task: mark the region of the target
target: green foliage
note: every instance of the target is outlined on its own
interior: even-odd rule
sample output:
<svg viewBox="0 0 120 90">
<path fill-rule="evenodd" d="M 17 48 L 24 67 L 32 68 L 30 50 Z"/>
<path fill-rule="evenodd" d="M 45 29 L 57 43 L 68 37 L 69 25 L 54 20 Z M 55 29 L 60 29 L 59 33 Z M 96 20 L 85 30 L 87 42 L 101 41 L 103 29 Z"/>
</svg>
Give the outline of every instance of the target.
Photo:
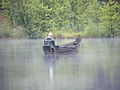
<svg viewBox="0 0 120 90">
<path fill-rule="evenodd" d="M 118 3 L 114 1 L 111 0 L 107 3 L 103 3 L 103 5 L 101 9 L 101 15 L 100 20 L 101 18 L 101 23 L 100 23 L 103 27 L 103 28 L 106 32 L 106 36 L 108 37 L 112 37 L 119 36 L 120 32 L 120 7 Z"/>
<path fill-rule="evenodd" d="M 3 23 L 0 23 L 0 37 L 10 37 L 10 36 L 12 32 L 11 33 L 11 28 L 7 22 Z"/>
<path fill-rule="evenodd" d="M 4 21 L 6 22 L 1 22 L 0 25 L 0 37 L 2 37 L 3 39 L 3 37 L 7 38 L 11 37 L 12 38 L 17 38 L 15 37 L 19 38 L 23 38 L 24 36 L 24 38 L 28 36 L 26 35 L 23 28 L 21 27 L 12 28 L 9 21 Z"/>
<path fill-rule="evenodd" d="M 24 33 L 23 32 L 26 34 L 23 34 L 29 36 L 29 38 L 38 38 L 43 36 L 45 32 L 46 33 L 49 33 L 47 32 L 51 31 L 57 34 L 55 35 L 62 36 L 74 36 L 78 34 L 79 35 L 83 36 L 102 37 L 113 37 L 120 36 L 120 7 L 118 3 L 114 1 L 110 0 L 107 2 L 100 2 L 97 0 L 6 0 L 2 0 L 1 5 L 2 3 L 2 8 L 4 8 L 3 12 L 7 13 L 7 15 L 10 21 L 10 24 L 12 24 L 12 28 L 15 28 L 10 32 L 15 32 L 12 35 L 16 37 L 19 33 Z M 77 33 L 73 35 L 70 33 L 69 33 L 68 32 Z M 64 34 L 65 31 L 66 35 L 62 35 Z M 20 34 L 19 37 L 21 36 L 22 38 L 22 35 Z M 19 28 L 17 27 L 21 27 L 21 29 Z"/>
</svg>

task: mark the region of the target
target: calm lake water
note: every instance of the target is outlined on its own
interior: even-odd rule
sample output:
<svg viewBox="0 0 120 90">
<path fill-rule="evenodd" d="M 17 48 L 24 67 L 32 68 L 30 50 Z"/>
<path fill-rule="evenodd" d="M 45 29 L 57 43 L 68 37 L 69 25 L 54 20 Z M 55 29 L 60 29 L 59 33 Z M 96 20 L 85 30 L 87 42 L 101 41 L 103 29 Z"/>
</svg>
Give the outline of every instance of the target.
<svg viewBox="0 0 120 90">
<path fill-rule="evenodd" d="M 36 40 L 18 39 L 0 39 L 0 90 L 120 90 L 120 38 L 112 38 L 106 39 L 102 38 L 104 39 L 82 39 L 81 44 L 77 53 L 68 53 L 58 54 L 54 56 L 50 56 L 46 57 L 43 52 L 42 50 L 43 40 L 41 39 Z M 72 39 L 62 39 L 60 40 L 56 39 L 56 43 L 59 44 L 67 43 L 73 41 Z"/>
</svg>

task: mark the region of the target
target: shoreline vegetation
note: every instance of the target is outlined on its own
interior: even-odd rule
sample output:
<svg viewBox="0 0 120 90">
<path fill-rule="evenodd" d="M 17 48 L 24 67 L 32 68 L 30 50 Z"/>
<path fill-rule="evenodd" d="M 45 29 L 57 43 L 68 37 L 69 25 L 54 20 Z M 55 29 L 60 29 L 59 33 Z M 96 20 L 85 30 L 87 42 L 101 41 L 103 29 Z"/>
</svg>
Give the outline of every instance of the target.
<svg viewBox="0 0 120 90">
<path fill-rule="evenodd" d="M 12 25 L 8 25 L 10 24 L 6 22 L 9 22 L 5 20 L 7 19 L 3 20 L 0 24 L 0 38 L 6 38 L 21 39 L 21 38 L 24 39 L 22 38 L 27 39 L 34 39 L 45 38 L 49 32 L 44 32 L 40 37 L 36 38 L 32 38 L 26 34 L 25 30 L 26 30 L 25 28 L 21 27 L 17 26 L 19 27 L 13 28 L 13 27 Z M 111 36 L 109 37 L 105 36 L 107 37 L 104 36 L 105 32 L 100 32 L 96 31 L 95 33 L 94 29 L 91 33 L 91 31 L 82 31 L 78 32 L 70 31 L 64 31 L 60 30 L 56 32 L 55 31 L 51 31 L 53 34 L 54 38 L 65 39 L 65 38 L 70 39 L 77 38 L 75 37 L 88 38 L 120 38 L 120 36 Z"/>
<path fill-rule="evenodd" d="M 51 31 L 53 34 L 54 38 L 65 39 L 63 38 L 72 39 L 77 37 L 86 38 L 120 38 L 120 36 L 113 36 L 107 37 L 109 36 L 104 36 L 104 32 L 96 32 L 92 31 L 94 32 L 86 31 L 77 32 L 71 31 L 56 31 L 58 32 Z M 0 34 L 0 38 L 10 38 L 17 39 L 21 38 L 30 39 L 34 39 L 45 38 L 49 32 L 44 32 L 41 36 L 36 38 L 32 38 L 25 33 L 24 31 L 25 29 L 21 27 L 13 28 L 10 26 L 7 25 L 3 26 L 5 25 L 1 26 L 0 24 L 0 31 L 1 29 Z"/>
<path fill-rule="evenodd" d="M 13 0 L 15 1 L 10 0 L 6 1 L 7 0 L 3 0 L 1 1 L 0 2 L 0 38 L 26 38 L 35 39 L 42 38 L 46 37 L 49 32 L 52 32 L 55 38 L 73 38 L 77 37 L 86 38 L 107 38 L 114 37 L 112 38 L 118 37 L 119 39 L 120 35 L 120 4 L 119 0 L 89 0 L 85 2 L 83 1 L 85 0 L 55 0 L 53 1 L 49 0 L 46 2 L 45 0 L 39 1 L 41 0 Z"/>
</svg>

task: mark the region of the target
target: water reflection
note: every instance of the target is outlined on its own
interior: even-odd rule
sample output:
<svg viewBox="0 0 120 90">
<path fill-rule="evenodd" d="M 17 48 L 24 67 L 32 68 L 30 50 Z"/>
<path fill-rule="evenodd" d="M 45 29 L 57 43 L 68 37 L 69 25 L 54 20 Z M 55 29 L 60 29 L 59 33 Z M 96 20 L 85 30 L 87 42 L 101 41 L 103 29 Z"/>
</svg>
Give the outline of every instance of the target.
<svg viewBox="0 0 120 90">
<path fill-rule="evenodd" d="M 49 75 L 49 77 L 52 81 L 53 79 L 53 75 L 55 67 L 55 62 L 56 64 L 57 59 L 55 55 L 44 55 L 44 60 L 47 71 Z"/>
<path fill-rule="evenodd" d="M 120 39 L 83 39 L 81 43 L 81 45 L 77 53 L 65 53 L 47 56 L 44 56 L 44 54 L 42 51 L 42 46 L 43 40 L 10 40 L 2 39 L 4 40 L 0 40 L 0 90 L 120 90 Z M 63 41 L 67 43 L 66 40 L 59 40 L 57 41 L 61 43 Z"/>
<path fill-rule="evenodd" d="M 93 87 L 94 86 L 92 90 L 114 90 L 112 87 L 112 81 L 111 83 L 109 74 L 104 71 L 104 68 L 100 68 L 103 66 L 101 65 L 98 69 L 95 80 L 94 81 Z"/>
<path fill-rule="evenodd" d="M 0 61 L 0 90 L 4 90 L 4 86 L 5 88 L 4 83 L 5 83 L 4 80 L 4 62 L 2 58 Z M 1 58 L 3 57 L 1 56 L 0 56 Z"/>
<path fill-rule="evenodd" d="M 64 59 L 63 60 L 67 59 L 65 60 L 70 60 L 70 59 L 75 61 L 72 62 L 76 63 L 75 62 L 79 63 L 77 62 L 80 61 L 80 55 L 79 57 L 78 52 L 69 52 L 65 53 L 60 53 L 48 55 L 44 55 L 44 60 L 45 66 L 49 76 L 49 77 L 52 82 L 55 76 L 54 77 L 54 73 L 57 63 L 59 63 L 59 59 L 60 60 Z"/>
</svg>

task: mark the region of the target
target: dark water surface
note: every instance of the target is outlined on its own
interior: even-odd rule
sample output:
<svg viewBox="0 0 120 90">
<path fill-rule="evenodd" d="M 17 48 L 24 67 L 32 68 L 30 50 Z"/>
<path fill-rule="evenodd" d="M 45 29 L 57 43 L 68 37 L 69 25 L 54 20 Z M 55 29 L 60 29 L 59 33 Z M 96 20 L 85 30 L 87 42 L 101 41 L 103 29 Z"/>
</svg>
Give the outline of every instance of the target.
<svg viewBox="0 0 120 90">
<path fill-rule="evenodd" d="M 58 54 L 54 56 L 50 56 L 46 57 L 43 52 L 42 50 L 43 40 L 39 39 L 39 40 L 15 39 L 14 40 L 10 39 L 0 39 L 0 90 L 120 90 L 120 38 L 111 38 L 107 39 L 84 39 L 81 41 L 81 45 L 77 53 L 70 53 Z M 56 40 L 58 44 L 61 44 L 69 42 L 74 40 L 63 39 L 65 40 Z"/>
</svg>

